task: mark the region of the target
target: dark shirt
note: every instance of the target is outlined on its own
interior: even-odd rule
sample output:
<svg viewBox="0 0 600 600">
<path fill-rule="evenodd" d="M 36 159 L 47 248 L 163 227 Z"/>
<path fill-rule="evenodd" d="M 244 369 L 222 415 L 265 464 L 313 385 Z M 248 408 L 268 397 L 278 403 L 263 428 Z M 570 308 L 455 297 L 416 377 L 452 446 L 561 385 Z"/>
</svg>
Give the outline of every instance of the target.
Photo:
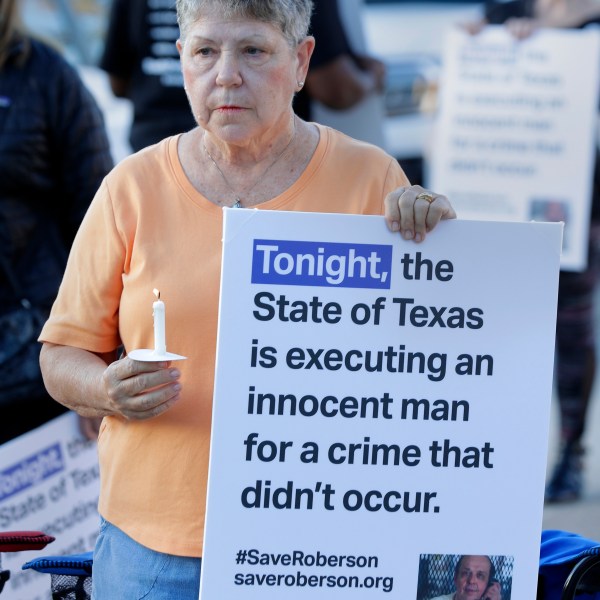
<svg viewBox="0 0 600 600">
<path fill-rule="evenodd" d="M 24 294 L 33 302 L 50 306 L 61 281 L 65 258 L 82 219 L 103 178 L 113 166 L 102 114 L 96 102 L 72 66 L 50 47 L 33 39 L 15 38 L 8 61 L 0 71 L 0 252 L 16 272 Z M 0 273 L 0 309 L 18 301 Z"/>
<path fill-rule="evenodd" d="M 105 46 L 99 67 L 110 74 L 129 82 L 129 96 L 133 105 L 133 120 L 130 135 L 131 146 L 136 151 L 169 136 L 192 129 L 195 124 L 184 90 L 179 58 L 175 43 L 180 35 L 173 0 L 113 0 Z"/>
<path fill-rule="evenodd" d="M 491 24 L 503 24 L 508 18 L 515 18 L 532 17 L 534 8 L 534 0 L 512 0 L 508 2 L 499 2 L 496 0 L 487 0 L 485 7 L 485 12 L 486 20 Z"/>
</svg>

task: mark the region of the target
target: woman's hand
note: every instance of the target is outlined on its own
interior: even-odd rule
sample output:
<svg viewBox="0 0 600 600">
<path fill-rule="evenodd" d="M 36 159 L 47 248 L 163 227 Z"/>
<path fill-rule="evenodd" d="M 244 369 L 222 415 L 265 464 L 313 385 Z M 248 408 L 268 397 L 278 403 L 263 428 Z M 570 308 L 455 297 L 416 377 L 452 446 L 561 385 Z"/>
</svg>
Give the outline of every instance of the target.
<svg viewBox="0 0 600 600">
<path fill-rule="evenodd" d="M 448 200 L 445 196 L 426 190 L 419 185 L 407 187 L 401 187 L 388 194 L 384 203 L 385 218 L 389 229 L 394 232 L 399 231 L 404 239 L 419 242 L 424 240 L 428 232 L 432 231 L 441 220 L 456 219 L 456 213 Z"/>
<path fill-rule="evenodd" d="M 509 33 L 517 40 L 523 40 L 529 37 L 537 30 L 545 25 L 538 20 L 531 18 L 511 18 L 506 21 L 505 26 Z"/>
<path fill-rule="evenodd" d="M 458 24 L 458 27 L 471 35 L 476 35 L 480 33 L 488 25 L 488 21 L 482 18 L 478 20 L 470 21 L 463 22 Z"/>
<path fill-rule="evenodd" d="M 532 18 L 522 18 L 510 18 L 506 20 L 505 25 L 506 29 L 515 39 L 520 40 L 528 38 L 538 29 L 545 25 L 540 20 Z M 488 24 L 487 20 L 483 19 L 480 20 L 461 23 L 460 28 L 471 35 L 477 35 L 483 31 Z"/>
<path fill-rule="evenodd" d="M 95 353 L 77 347 L 58 345 L 46 342 L 41 346 L 40 363 L 46 389 L 55 400 L 84 417 L 94 419 L 110 416 L 120 415 L 131 420 L 144 420 L 161 414 L 170 408 L 180 397 L 180 370 L 171 367 L 169 362 L 147 362 L 135 361 L 127 357 L 116 360 L 116 351 L 104 353 Z"/>
<path fill-rule="evenodd" d="M 118 414 L 130 420 L 143 420 L 158 416 L 167 410 L 178 400 L 181 388 L 179 370 L 171 367 L 169 362 L 141 362 L 125 357 L 110 364 L 106 369 L 102 377 L 102 383 L 108 402 L 108 408 L 111 414 Z"/>
</svg>

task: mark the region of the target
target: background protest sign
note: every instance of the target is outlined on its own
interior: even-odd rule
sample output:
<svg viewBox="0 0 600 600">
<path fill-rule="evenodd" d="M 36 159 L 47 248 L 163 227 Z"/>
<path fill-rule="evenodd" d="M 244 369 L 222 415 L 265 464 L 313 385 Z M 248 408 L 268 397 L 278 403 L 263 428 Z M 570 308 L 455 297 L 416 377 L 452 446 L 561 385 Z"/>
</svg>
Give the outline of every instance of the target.
<svg viewBox="0 0 600 600">
<path fill-rule="evenodd" d="M 68 413 L 0 447 L 0 531 L 40 530 L 57 539 L 41 550 L 13 553 L 2 553 L 2 569 L 12 572 L 1 597 L 13 600 L 39 600 L 51 598 L 51 576 L 30 569 L 22 571 L 21 567 L 28 561 L 38 557 L 80 553 L 92 550 L 98 533 L 99 519 L 97 508 L 99 489 L 99 475 L 96 443 L 83 439 L 78 428 L 77 415 Z"/>
<path fill-rule="evenodd" d="M 488 27 L 474 37 L 456 29 L 448 34 L 445 50 L 439 114 L 432 144 L 429 183 L 430 189 L 443 189 L 452 200 L 460 218 L 523 221 L 532 220 L 565 222 L 562 267 L 569 270 L 582 270 L 586 264 L 593 172 L 595 155 L 600 64 L 600 34 L 598 30 L 543 30 L 522 41 L 513 39 L 503 27 Z"/>
<path fill-rule="evenodd" d="M 514 599 L 535 597 L 551 393 L 557 286 L 562 224 L 445 221 L 420 245 L 388 232 L 382 217 L 225 209 L 224 246 L 213 426 L 201 598 L 361 598 L 417 599 L 421 555 L 474 553 L 505 557 L 515 566 L 510 578 Z"/>
</svg>

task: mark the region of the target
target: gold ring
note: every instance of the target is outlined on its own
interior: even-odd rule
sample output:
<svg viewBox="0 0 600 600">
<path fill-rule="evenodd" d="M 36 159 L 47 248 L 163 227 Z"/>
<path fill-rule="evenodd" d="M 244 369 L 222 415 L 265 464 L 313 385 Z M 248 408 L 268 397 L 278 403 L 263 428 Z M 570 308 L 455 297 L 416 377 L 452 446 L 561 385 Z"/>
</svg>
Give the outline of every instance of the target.
<svg viewBox="0 0 600 600">
<path fill-rule="evenodd" d="M 420 199 L 427 201 L 428 203 L 432 203 L 435 199 L 433 195 L 429 192 L 420 192 L 416 197 L 417 200 Z"/>
</svg>

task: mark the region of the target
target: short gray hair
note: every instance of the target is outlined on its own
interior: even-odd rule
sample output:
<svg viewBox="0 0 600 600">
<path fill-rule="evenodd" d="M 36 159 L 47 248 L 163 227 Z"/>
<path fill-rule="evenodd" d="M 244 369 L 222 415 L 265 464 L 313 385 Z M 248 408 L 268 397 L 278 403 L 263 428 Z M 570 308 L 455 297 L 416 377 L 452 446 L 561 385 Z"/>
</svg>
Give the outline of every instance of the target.
<svg viewBox="0 0 600 600">
<path fill-rule="evenodd" d="M 268 23 L 278 27 L 292 47 L 307 36 L 310 24 L 313 6 L 312 0 L 176 0 L 177 15 L 182 41 L 184 40 L 190 25 L 201 17 L 216 14 L 227 19 L 241 17 Z"/>
</svg>

